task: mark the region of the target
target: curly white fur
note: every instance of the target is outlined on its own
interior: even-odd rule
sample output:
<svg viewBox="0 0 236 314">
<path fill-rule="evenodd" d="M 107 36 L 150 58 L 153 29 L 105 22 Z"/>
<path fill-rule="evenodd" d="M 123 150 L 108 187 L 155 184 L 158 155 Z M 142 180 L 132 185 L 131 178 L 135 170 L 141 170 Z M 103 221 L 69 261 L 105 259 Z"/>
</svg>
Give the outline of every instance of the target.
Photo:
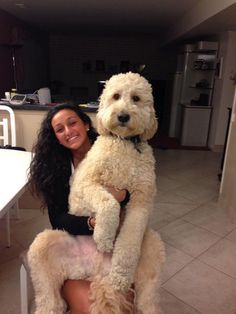
<svg viewBox="0 0 236 314">
<path fill-rule="evenodd" d="M 136 313 L 158 314 L 157 290 L 159 285 L 160 269 L 164 259 L 164 247 L 158 235 L 153 231 L 147 231 L 149 215 L 152 209 L 155 192 L 155 160 L 151 148 L 146 141 L 156 133 L 157 125 L 153 105 L 152 89 L 149 83 L 139 75 L 130 72 L 113 76 L 107 83 L 101 96 L 97 120 L 97 129 L 100 135 L 87 155 L 75 172 L 71 181 L 71 190 L 69 200 L 71 213 L 77 215 L 96 215 L 96 224 L 93 237 L 98 251 L 85 252 L 81 253 L 80 236 L 77 240 L 65 232 L 59 231 L 46 231 L 39 235 L 31 246 L 28 255 L 36 296 L 37 313 L 63 313 L 65 306 L 58 293 L 61 285 L 66 278 L 76 279 L 89 278 L 97 284 L 91 285 L 93 299 L 91 308 L 91 312 L 95 314 L 111 314 L 111 308 L 116 308 L 114 302 L 106 302 L 106 295 L 111 295 L 112 290 L 119 300 L 118 294 L 125 293 L 134 281 L 137 296 L 136 299 Z M 116 234 L 119 223 L 120 205 L 104 186 L 113 186 L 118 189 L 127 189 L 130 193 L 130 200 L 127 206 L 125 219 L 117 237 Z M 47 274 L 50 280 L 47 284 L 46 297 L 40 286 L 45 284 Z M 111 263 L 104 262 L 112 250 Z M 135 142 L 129 140 L 137 136 L 139 140 Z M 119 313 L 117 309 L 114 314 L 123 313 L 121 307 Z M 98 278 L 103 278 L 100 287 Z M 55 262 L 56 268 L 51 272 Z M 66 255 L 62 250 L 66 247 Z M 40 279 L 41 273 L 43 280 Z"/>
</svg>

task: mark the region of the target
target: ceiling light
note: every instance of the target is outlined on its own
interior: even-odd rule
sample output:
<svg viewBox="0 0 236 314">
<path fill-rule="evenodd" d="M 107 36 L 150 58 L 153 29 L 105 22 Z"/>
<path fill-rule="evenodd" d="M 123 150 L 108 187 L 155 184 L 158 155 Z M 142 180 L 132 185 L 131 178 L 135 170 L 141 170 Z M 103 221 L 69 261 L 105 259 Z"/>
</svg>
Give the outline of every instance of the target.
<svg viewBox="0 0 236 314">
<path fill-rule="evenodd" d="M 22 9 L 26 8 L 25 7 L 25 4 L 23 3 L 15 3 L 16 6 Z"/>
</svg>

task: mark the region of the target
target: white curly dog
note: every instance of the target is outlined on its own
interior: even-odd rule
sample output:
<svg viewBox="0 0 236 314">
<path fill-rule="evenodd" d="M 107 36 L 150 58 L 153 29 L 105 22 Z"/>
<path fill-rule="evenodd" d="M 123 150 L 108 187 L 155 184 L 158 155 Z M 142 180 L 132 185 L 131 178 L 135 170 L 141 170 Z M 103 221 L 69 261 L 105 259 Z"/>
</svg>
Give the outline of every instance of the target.
<svg viewBox="0 0 236 314">
<path fill-rule="evenodd" d="M 165 257 L 164 246 L 158 234 L 152 230 L 148 229 L 148 222 L 155 194 L 155 160 L 151 148 L 146 141 L 156 133 L 157 125 L 153 104 L 152 88 L 145 78 L 136 73 L 130 73 L 114 75 L 106 84 L 100 99 L 99 109 L 97 115 L 97 130 L 100 135 L 80 165 L 76 170 L 71 181 L 71 190 L 69 200 L 71 214 L 88 216 L 93 214 L 96 218 L 96 224 L 93 237 L 85 236 L 74 237 L 63 231 L 55 230 L 45 230 L 36 237 L 28 252 L 28 260 L 31 271 L 31 275 L 36 295 L 36 314 L 60 314 L 66 312 L 66 305 L 60 294 L 60 289 L 66 279 L 91 279 L 91 301 L 90 314 L 112 314 L 131 313 L 160 314 L 158 292 L 161 270 Z M 127 189 L 130 194 L 130 199 L 126 207 L 124 221 L 117 235 L 120 219 L 120 205 L 112 195 L 107 191 L 106 186 L 113 186 L 118 189 Z M 135 288 L 134 307 L 126 300 L 125 296 L 132 283 Z"/>
</svg>

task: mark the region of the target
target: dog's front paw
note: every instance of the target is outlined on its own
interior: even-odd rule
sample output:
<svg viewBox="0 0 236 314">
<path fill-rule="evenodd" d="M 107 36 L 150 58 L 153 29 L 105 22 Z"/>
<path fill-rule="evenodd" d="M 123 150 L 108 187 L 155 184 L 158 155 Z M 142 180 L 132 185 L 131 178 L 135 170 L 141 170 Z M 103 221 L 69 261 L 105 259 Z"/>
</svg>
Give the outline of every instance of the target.
<svg viewBox="0 0 236 314">
<path fill-rule="evenodd" d="M 104 253 L 108 253 L 112 251 L 113 249 L 113 242 L 111 241 L 107 241 L 103 243 L 102 242 L 98 243 L 97 244 L 97 250 L 100 252 Z"/>
<path fill-rule="evenodd" d="M 127 275 L 128 274 L 120 274 L 113 270 L 112 270 L 109 276 L 113 287 L 116 290 L 127 291 L 129 288 L 132 282 Z"/>
<path fill-rule="evenodd" d="M 99 230 L 95 230 L 97 229 L 95 227 L 93 238 L 94 236 L 94 240 L 97 246 L 97 250 L 100 252 L 104 253 L 107 252 L 111 252 L 113 248 L 114 242 L 115 241 L 111 238 L 108 238 L 103 232 L 99 232 Z"/>
</svg>

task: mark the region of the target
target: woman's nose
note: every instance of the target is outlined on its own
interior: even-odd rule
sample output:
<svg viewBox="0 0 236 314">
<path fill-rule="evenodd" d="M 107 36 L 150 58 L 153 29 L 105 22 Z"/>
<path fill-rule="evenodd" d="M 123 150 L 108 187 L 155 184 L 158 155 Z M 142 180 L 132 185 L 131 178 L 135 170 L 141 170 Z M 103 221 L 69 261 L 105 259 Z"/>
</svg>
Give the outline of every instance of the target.
<svg viewBox="0 0 236 314">
<path fill-rule="evenodd" d="M 65 133 L 66 135 L 70 134 L 70 127 L 69 126 L 65 126 Z"/>
</svg>

